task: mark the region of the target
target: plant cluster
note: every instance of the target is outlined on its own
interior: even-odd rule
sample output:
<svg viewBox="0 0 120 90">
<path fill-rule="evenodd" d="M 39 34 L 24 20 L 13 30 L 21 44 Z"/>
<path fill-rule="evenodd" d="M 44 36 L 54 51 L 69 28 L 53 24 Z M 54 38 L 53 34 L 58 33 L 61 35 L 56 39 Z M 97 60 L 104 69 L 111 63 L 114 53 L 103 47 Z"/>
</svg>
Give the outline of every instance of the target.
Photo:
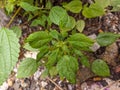
<svg viewBox="0 0 120 90">
<path fill-rule="evenodd" d="M 49 75 L 53 77 L 59 74 L 60 78 L 63 79 L 65 78 L 72 83 L 76 83 L 76 73 L 79 68 L 79 65 L 78 60 L 80 60 L 80 63 L 88 68 L 92 68 L 91 69 L 96 75 L 103 76 L 108 76 L 111 74 L 110 73 L 109 69 L 105 61 L 100 59 L 94 60 L 90 65 L 88 58 L 87 60 L 87 56 L 84 55 L 84 52 L 89 51 L 93 51 L 90 49 L 96 41 L 100 46 L 107 46 L 113 43 L 117 39 L 120 37 L 120 35 L 119 34 L 109 33 L 100 33 L 94 40 L 83 34 L 82 31 L 84 30 L 85 24 L 84 20 L 74 20 L 76 19 L 69 14 L 69 13 L 76 14 L 80 14 L 80 13 L 86 18 L 93 18 L 104 15 L 106 13 L 108 5 L 109 6 L 113 6 L 113 11 L 115 11 L 119 9 L 118 5 L 117 0 L 95 0 L 91 3 L 87 3 L 83 5 L 82 1 L 78 0 L 73 0 L 69 2 L 65 2 L 58 6 L 53 6 L 52 4 L 52 0 L 47 0 L 43 8 L 43 1 L 45 0 L 40 0 L 40 6 L 36 1 L 32 0 L 6 0 L 4 1 L 5 9 L 8 13 L 9 14 L 13 11 L 15 6 L 22 8 L 25 10 L 25 15 L 29 16 L 28 17 L 28 21 L 32 20 L 33 18 L 37 16 L 37 18 L 32 21 L 31 26 L 36 26 L 41 25 L 44 29 L 31 34 L 26 38 L 25 43 L 25 48 L 29 50 L 31 50 L 29 47 L 38 51 L 37 57 L 36 59 L 30 58 L 25 58 L 21 63 L 18 69 L 17 77 L 20 78 L 24 78 L 32 75 L 35 73 L 39 66 L 44 66 L 45 70 L 44 75 Z M 20 46 L 18 42 L 20 40 L 18 39 L 21 35 L 21 32 L 19 28 L 15 26 L 10 29 L 5 28 L 1 28 L 0 31 L 0 69 L 1 67 L 0 74 L 0 84 L 1 84 L 6 80 L 16 63 L 18 59 L 19 53 L 19 48 Z M 56 29 L 51 28 L 54 24 L 56 27 Z"/>
</svg>

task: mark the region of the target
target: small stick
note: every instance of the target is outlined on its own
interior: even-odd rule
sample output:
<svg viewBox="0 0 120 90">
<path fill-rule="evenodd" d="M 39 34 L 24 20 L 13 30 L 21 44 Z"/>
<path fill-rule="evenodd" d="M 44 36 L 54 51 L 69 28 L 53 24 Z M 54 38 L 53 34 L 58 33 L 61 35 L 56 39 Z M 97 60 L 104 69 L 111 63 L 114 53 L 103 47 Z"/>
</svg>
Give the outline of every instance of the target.
<svg viewBox="0 0 120 90">
<path fill-rule="evenodd" d="M 51 79 L 48 77 L 47 78 L 48 80 L 52 82 L 55 86 L 61 90 L 65 90 L 63 89 L 58 85 Z"/>
<path fill-rule="evenodd" d="M 103 89 L 108 88 L 113 85 L 119 82 L 120 80 L 118 80 L 110 84 L 105 87 L 104 87 L 101 89 L 99 90 L 105 90 Z"/>
<path fill-rule="evenodd" d="M 13 21 L 15 17 L 19 12 L 21 9 L 21 8 L 20 6 L 12 17 L 9 22 L 6 26 L 8 29 L 9 27 Z"/>
</svg>

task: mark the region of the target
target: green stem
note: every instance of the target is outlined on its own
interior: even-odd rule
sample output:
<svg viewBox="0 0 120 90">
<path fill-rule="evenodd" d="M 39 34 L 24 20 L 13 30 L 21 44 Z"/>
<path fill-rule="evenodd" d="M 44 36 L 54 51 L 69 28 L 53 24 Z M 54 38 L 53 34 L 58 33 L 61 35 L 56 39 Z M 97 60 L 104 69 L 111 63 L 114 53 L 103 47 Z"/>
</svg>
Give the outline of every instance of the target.
<svg viewBox="0 0 120 90">
<path fill-rule="evenodd" d="M 12 17 L 9 22 L 6 26 L 8 28 L 9 28 L 14 19 L 21 9 L 21 8 L 20 6 Z"/>
</svg>

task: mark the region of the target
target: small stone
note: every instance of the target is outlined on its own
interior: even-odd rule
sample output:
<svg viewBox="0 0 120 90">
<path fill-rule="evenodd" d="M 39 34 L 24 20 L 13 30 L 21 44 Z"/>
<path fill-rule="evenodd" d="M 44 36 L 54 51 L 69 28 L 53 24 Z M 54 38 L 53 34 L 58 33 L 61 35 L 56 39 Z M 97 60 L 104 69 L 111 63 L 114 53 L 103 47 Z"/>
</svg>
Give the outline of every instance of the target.
<svg viewBox="0 0 120 90">
<path fill-rule="evenodd" d="M 8 82 L 8 86 L 13 86 L 13 81 L 10 79 L 8 79 L 7 82 Z"/>
<path fill-rule="evenodd" d="M 35 90 L 41 90 L 38 86 Z"/>
<path fill-rule="evenodd" d="M 44 87 L 48 84 L 46 82 L 42 81 L 41 82 L 42 87 Z"/>
<path fill-rule="evenodd" d="M 68 90 L 72 90 L 72 86 L 70 85 L 68 85 Z"/>
<path fill-rule="evenodd" d="M 91 48 L 90 46 L 90 49 L 95 52 L 96 51 L 100 48 L 100 46 L 96 41 Z M 89 35 L 88 37 L 94 40 L 94 38 L 95 40 L 97 36 L 95 35 L 97 34 L 91 34 L 93 35 Z"/>
<path fill-rule="evenodd" d="M 41 72 L 39 70 L 35 72 L 34 76 L 34 80 L 38 80 L 41 74 Z"/>
<path fill-rule="evenodd" d="M 95 52 L 96 51 L 100 48 L 100 46 L 96 41 L 91 48 L 90 46 L 90 49 Z"/>
<path fill-rule="evenodd" d="M 29 85 L 23 81 L 25 80 L 21 80 L 21 86 L 23 87 L 27 87 Z"/>
<path fill-rule="evenodd" d="M 92 34 L 92 35 L 87 36 L 92 39 L 96 39 L 97 35 L 96 37 L 96 34 Z"/>
<path fill-rule="evenodd" d="M 0 90 L 7 90 L 8 88 L 8 83 L 6 82 L 5 81 L 1 87 L 0 85 Z"/>
<path fill-rule="evenodd" d="M 29 52 L 31 51 L 27 52 L 23 55 L 28 58 L 32 58 L 36 59 L 37 54 L 38 52 L 33 51 L 35 52 Z"/>
<path fill-rule="evenodd" d="M 86 82 L 81 85 L 81 90 L 87 90 L 88 86 Z"/>
<path fill-rule="evenodd" d="M 12 70 L 16 73 L 17 72 L 17 68 L 16 67 Z"/>
</svg>

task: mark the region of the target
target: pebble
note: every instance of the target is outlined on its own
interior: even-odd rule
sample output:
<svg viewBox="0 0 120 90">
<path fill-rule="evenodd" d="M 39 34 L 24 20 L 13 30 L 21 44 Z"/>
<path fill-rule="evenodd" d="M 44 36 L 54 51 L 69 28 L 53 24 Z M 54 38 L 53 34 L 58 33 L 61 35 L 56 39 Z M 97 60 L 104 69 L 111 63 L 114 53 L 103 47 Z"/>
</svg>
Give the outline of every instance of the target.
<svg viewBox="0 0 120 90">
<path fill-rule="evenodd" d="M 8 83 L 6 82 L 5 81 L 1 87 L 0 85 L 0 90 L 7 90 L 8 88 Z"/>
<path fill-rule="evenodd" d="M 72 86 L 70 85 L 68 85 L 68 90 L 72 90 Z"/>
<path fill-rule="evenodd" d="M 10 79 L 7 80 L 8 86 L 13 86 L 13 81 Z"/>
<path fill-rule="evenodd" d="M 90 49 L 95 52 L 96 51 L 100 48 L 100 46 L 96 41 L 91 48 L 90 46 Z M 97 36 L 95 35 L 97 34 L 91 34 L 93 35 L 89 35 L 88 37 L 94 40 L 95 40 Z"/>
<path fill-rule="evenodd" d="M 95 52 L 96 51 L 100 48 L 100 46 L 96 41 L 91 48 L 90 46 L 90 49 Z"/>
<path fill-rule="evenodd" d="M 21 86 L 23 87 L 27 87 L 29 85 L 23 81 L 25 80 L 21 80 Z"/>
<path fill-rule="evenodd" d="M 41 81 L 42 88 L 43 87 L 44 87 L 48 84 L 44 81 Z"/>
<path fill-rule="evenodd" d="M 39 78 L 41 74 L 42 73 L 38 70 L 37 70 L 34 75 L 34 80 L 36 80 L 36 82 Z"/>
<path fill-rule="evenodd" d="M 32 58 L 36 59 L 37 53 L 39 52 L 34 52 L 30 51 L 32 52 L 28 51 L 23 55 L 27 58 Z"/>
</svg>

